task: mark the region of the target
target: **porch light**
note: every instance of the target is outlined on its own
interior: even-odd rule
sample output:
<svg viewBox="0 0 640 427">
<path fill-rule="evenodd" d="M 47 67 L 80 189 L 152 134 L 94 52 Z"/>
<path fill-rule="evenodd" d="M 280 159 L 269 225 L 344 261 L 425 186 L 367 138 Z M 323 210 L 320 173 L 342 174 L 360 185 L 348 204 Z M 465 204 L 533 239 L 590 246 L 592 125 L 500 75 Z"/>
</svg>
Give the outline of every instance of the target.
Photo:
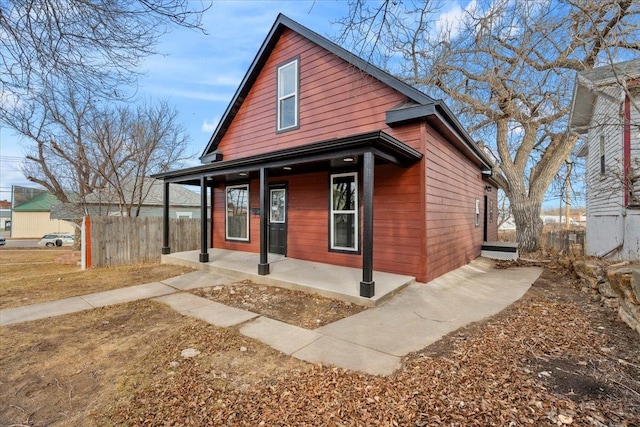
<svg viewBox="0 0 640 427">
<path fill-rule="evenodd" d="M 245 172 L 240 172 L 239 175 L 242 176 L 247 176 L 247 173 Z"/>
<path fill-rule="evenodd" d="M 355 160 L 351 157 L 347 157 L 342 160 L 345 162 L 352 162 Z"/>
<path fill-rule="evenodd" d="M 287 166 L 286 166 L 284 167 L 283 168 L 283 169 L 288 171 L 292 170 L 292 168 Z"/>
</svg>

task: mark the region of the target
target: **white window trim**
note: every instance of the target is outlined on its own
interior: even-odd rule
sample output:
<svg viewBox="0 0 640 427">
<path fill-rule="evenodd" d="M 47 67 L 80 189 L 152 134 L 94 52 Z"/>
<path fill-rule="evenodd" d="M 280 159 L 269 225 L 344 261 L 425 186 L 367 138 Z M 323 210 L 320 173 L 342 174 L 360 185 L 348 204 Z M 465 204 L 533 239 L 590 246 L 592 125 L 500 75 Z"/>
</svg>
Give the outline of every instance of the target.
<svg viewBox="0 0 640 427">
<path fill-rule="evenodd" d="M 331 174 L 330 181 L 330 213 L 330 248 L 334 250 L 355 252 L 359 252 L 359 219 L 358 214 L 359 200 L 358 177 L 357 171 L 348 173 Z M 334 178 L 346 177 L 345 176 L 354 176 L 355 196 L 356 198 L 354 206 L 355 206 L 354 210 L 333 210 L 334 202 L 334 191 L 333 193 Z M 334 227 L 334 214 L 354 214 L 355 231 L 354 240 L 355 248 L 336 246 L 334 243 L 335 238 Z"/>
<path fill-rule="evenodd" d="M 297 58 L 277 68 L 277 85 L 276 89 L 277 101 L 277 131 L 283 131 L 299 127 L 298 126 L 299 120 L 299 113 L 298 111 L 299 101 L 298 97 L 299 93 L 299 73 L 298 64 L 299 60 Z M 295 92 L 281 96 L 280 95 L 281 79 L 282 74 L 281 71 L 290 66 L 293 65 L 295 70 Z M 294 124 L 286 127 L 281 127 L 281 101 L 291 97 L 294 97 L 294 115 L 295 117 Z"/>
<path fill-rule="evenodd" d="M 475 226 L 478 227 L 480 226 L 480 200 L 476 198 L 475 201 Z"/>
<path fill-rule="evenodd" d="M 225 236 L 226 240 L 238 241 L 242 241 L 247 242 L 250 240 L 249 211 L 249 199 L 250 201 L 249 184 L 243 184 L 241 185 L 237 185 L 227 186 L 225 189 Z M 228 192 L 233 189 L 237 189 L 239 188 L 246 189 L 247 193 L 247 207 L 246 224 L 247 236 L 246 238 L 236 237 L 230 237 L 229 234 L 228 208 Z"/>
</svg>

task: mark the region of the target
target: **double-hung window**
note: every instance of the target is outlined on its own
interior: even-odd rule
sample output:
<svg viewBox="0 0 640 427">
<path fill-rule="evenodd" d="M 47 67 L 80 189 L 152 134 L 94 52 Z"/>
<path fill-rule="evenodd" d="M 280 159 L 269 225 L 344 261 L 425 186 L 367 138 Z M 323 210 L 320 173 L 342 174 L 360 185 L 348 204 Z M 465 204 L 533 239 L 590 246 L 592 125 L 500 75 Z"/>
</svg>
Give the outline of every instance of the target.
<svg viewBox="0 0 640 427">
<path fill-rule="evenodd" d="M 277 131 L 283 131 L 296 128 L 298 127 L 298 94 L 299 88 L 298 58 L 279 67 L 277 73 Z"/>
<path fill-rule="evenodd" d="M 249 241 L 249 185 L 245 185 L 226 186 L 226 239 L 231 240 Z"/>
<path fill-rule="evenodd" d="M 358 231 L 359 227 L 358 216 L 358 199 L 357 172 L 349 173 L 335 174 L 331 175 L 330 216 L 330 248 L 333 250 L 354 251 L 358 251 Z"/>
</svg>

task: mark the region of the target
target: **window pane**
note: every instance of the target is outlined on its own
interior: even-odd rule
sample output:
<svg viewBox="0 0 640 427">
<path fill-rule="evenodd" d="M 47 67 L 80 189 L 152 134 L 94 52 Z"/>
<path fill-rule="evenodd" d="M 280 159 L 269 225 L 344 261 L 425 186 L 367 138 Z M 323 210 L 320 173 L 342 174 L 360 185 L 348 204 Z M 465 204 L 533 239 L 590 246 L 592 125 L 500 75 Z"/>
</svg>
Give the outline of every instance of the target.
<svg viewBox="0 0 640 427">
<path fill-rule="evenodd" d="M 285 223 L 285 189 L 275 189 L 271 191 L 271 203 L 270 218 L 270 222 L 275 223 Z"/>
<path fill-rule="evenodd" d="M 333 180 L 333 210 L 356 210 L 355 177 L 353 176 L 344 176 L 342 177 L 335 177 Z"/>
<path fill-rule="evenodd" d="M 279 128 L 282 129 L 294 126 L 296 125 L 295 109 L 296 107 L 296 99 L 293 95 L 292 97 L 287 98 L 280 101 L 280 124 Z"/>
<path fill-rule="evenodd" d="M 295 63 L 292 63 L 280 69 L 279 84 L 279 97 L 294 94 L 296 91 L 296 79 L 297 79 Z"/>
<path fill-rule="evenodd" d="M 248 239 L 248 189 L 245 185 L 244 187 L 227 188 L 227 238 L 236 239 Z"/>
<path fill-rule="evenodd" d="M 347 248 L 355 248 L 355 214 L 333 214 L 334 236 L 334 247 Z"/>
</svg>

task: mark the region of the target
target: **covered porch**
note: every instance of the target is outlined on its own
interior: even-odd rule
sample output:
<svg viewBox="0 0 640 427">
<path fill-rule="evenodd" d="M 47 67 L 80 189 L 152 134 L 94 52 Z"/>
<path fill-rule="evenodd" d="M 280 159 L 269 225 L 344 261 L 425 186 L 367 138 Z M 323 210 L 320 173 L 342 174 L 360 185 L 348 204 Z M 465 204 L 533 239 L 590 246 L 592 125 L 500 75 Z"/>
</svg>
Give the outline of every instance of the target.
<svg viewBox="0 0 640 427">
<path fill-rule="evenodd" d="M 348 277 L 359 271 L 360 280 L 343 280 L 347 277 L 336 276 L 340 286 L 349 288 L 345 294 L 366 298 L 384 297 L 388 292 L 384 285 L 375 281 L 373 277 L 374 185 L 374 170 L 377 165 L 389 164 L 406 169 L 422 159 L 422 153 L 381 131 L 377 131 L 314 143 L 231 160 L 223 160 L 223 153 L 216 153 L 211 163 L 187 169 L 159 174 L 154 176 L 164 180 L 165 193 L 164 198 L 163 257 L 172 253 L 169 246 L 168 211 L 169 202 L 168 183 L 179 183 L 200 186 L 201 198 L 201 237 L 200 252 L 189 253 L 189 260 L 207 265 L 217 262 L 211 257 L 230 252 L 244 252 L 240 250 L 222 252 L 210 251 L 214 246 L 212 234 L 207 231 L 210 225 L 212 230 L 228 226 L 229 221 L 214 220 L 214 193 L 216 188 L 230 185 L 249 188 L 249 181 L 257 182 L 259 197 L 254 206 L 244 205 L 245 214 L 259 219 L 258 230 L 258 247 L 249 252 L 241 271 L 249 272 L 254 276 L 269 276 L 264 283 L 274 278 L 274 268 L 282 270 L 282 265 L 292 265 L 281 257 L 274 257 L 269 247 L 270 207 L 270 186 L 272 179 L 285 180 L 296 174 L 310 174 L 321 171 L 333 171 L 356 170 L 361 177 L 360 203 L 355 206 L 356 216 L 356 239 L 359 243 L 352 252 L 362 258 L 362 270 L 348 268 Z M 319 277 L 326 276 L 324 269 L 332 268 L 342 269 L 331 264 L 316 263 Z M 211 207 L 211 219 L 206 213 L 209 200 Z M 246 242 L 251 242 L 246 232 L 242 236 Z M 324 245 L 317 250 L 327 250 Z M 252 226 L 247 222 L 247 231 Z"/>
<path fill-rule="evenodd" d="M 274 254 L 268 254 L 270 275 L 257 274 L 256 267 L 260 260 L 260 254 L 251 252 L 235 251 L 216 248 L 209 248 L 207 262 L 201 262 L 200 250 L 161 255 L 161 262 L 165 264 L 181 265 L 203 270 L 241 280 L 249 279 L 256 283 L 312 293 L 368 307 L 376 306 L 416 280 L 414 277 L 377 271 L 372 272 L 376 285 L 376 294 L 371 297 L 360 296 L 358 292 L 362 271 L 358 269 L 290 258 Z"/>
</svg>

